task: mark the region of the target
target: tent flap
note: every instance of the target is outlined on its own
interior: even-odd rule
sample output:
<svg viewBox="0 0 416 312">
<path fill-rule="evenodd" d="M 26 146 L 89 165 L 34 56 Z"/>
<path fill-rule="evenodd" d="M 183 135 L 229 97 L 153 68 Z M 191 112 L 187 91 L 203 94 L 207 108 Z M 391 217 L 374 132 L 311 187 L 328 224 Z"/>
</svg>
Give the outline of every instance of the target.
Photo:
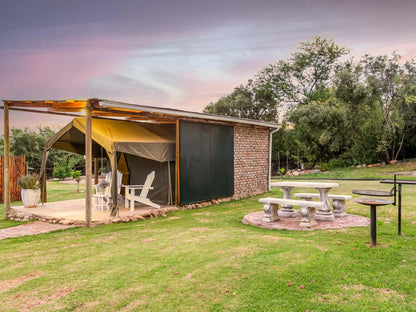
<svg viewBox="0 0 416 312">
<path fill-rule="evenodd" d="M 100 146 L 104 148 L 109 154 L 116 152 L 121 152 L 160 162 L 171 161 L 175 160 L 175 125 L 161 125 L 137 123 L 137 122 L 108 119 L 92 119 L 92 129 L 93 151 L 99 151 Z M 45 148 L 48 150 L 51 148 L 57 148 L 80 154 L 84 154 L 85 136 L 85 119 L 81 118 L 75 118 L 46 142 Z"/>
</svg>

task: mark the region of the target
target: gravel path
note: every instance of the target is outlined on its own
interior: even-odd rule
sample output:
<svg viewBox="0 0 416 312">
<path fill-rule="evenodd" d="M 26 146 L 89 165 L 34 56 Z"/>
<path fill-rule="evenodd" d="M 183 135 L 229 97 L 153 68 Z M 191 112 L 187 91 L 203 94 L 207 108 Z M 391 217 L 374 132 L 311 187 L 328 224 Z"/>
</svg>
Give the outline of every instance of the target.
<svg viewBox="0 0 416 312">
<path fill-rule="evenodd" d="M 40 234 L 58 230 L 66 229 L 72 226 L 67 225 L 57 224 L 52 224 L 40 221 L 32 222 L 8 228 L 0 229 L 0 239 L 10 238 L 23 236 Z"/>
</svg>

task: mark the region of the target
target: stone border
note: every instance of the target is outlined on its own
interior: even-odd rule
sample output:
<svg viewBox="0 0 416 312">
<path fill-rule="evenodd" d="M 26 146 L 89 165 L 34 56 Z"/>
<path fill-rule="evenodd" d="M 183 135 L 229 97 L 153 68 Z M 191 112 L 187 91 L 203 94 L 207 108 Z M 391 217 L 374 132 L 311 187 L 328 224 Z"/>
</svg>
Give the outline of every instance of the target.
<svg viewBox="0 0 416 312">
<path fill-rule="evenodd" d="M 11 208 L 8 214 L 9 220 L 12 220 L 22 222 L 34 220 L 38 220 L 44 222 L 54 224 L 68 225 L 79 226 L 84 226 L 86 225 L 85 221 L 54 217 L 44 216 L 22 211 Z M 180 210 L 176 207 L 166 207 L 168 208 L 163 208 L 145 212 L 140 214 L 129 215 L 121 217 L 109 217 L 109 219 L 97 221 L 92 221 L 91 224 L 93 226 L 114 223 L 126 222 L 142 220 L 156 217 L 161 216 L 166 217 L 167 213 L 170 212 Z"/>
<path fill-rule="evenodd" d="M 242 220 L 243 224 L 251 225 L 266 229 L 271 229 L 280 230 L 284 229 L 289 230 L 302 230 L 307 231 L 319 229 L 336 229 L 352 227 L 362 227 L 370 225 L 370 219 L 366 217 L 359 215 L 355 215 L 349 214 L 346 216 L 341 218 L 337 218 L 333 221 L 328 222 L 328 221 L 323 222 L 317 221 L 317 224 L 309 228 L 301 227 L 299 226 L 301 218 L 300 211 L 297 210 L 297 216 L 293 218 L 284 218 L 280 217 L 279 221 L 271 222 L 262 222 L 261 219 L 263 218 L 264 212 L 262 211 L 246 214 Z"/>
</svg>

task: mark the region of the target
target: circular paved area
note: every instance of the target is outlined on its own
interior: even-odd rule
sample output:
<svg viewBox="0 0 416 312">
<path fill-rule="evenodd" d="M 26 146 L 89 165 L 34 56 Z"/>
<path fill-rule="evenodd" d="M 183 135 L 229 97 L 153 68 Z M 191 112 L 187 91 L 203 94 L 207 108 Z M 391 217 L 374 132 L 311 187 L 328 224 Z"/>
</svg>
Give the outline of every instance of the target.
<svg viewBox="0 0 416 312">
<path fill-rule="evenodd" d="M 40 221 L 37 221 L 28 223 L 11 227 L 2 229 L 0 229 L 0 240 L 7 238 L 18 237 L 28 235 L 33 235 L 45 233 L 57 230 L 67 229 L 67 228 L 71 227 L 70 225 L 52 224 Z"/>
<path fill-rule="evenodd" d="M 342 218 L 335 218 L 335 221 L 329 222 L 322 222 L 318 221 L 316 225 L 309 228 L 301 227 L 299 226 L 301 218 L 299 210 L 298 212 L 298 216 L 294 218 L 280 218 L 280 220 L 271 223 L 267 222 L 262 222 L 261 220 L 265 212 L 261 211 L 247 214 L 243 219 L 243 223 L 267 229 L 272 229 L 303 230 L 328 229 L 335 229 L 351 227 L 367 226 L 370 225 L 370 219 L 366 217 L 358 215 L 348 215 Z"/>
</svg>

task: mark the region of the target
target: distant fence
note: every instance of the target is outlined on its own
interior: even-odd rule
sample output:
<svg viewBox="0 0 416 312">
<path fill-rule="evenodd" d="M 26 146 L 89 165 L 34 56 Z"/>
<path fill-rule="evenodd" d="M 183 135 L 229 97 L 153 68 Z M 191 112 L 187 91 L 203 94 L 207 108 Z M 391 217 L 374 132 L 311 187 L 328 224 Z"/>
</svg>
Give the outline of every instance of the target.
<svg viewBox="0 0 416 312">
<path fill-rule="evenodd" d="M 27 166 L 25 159 L 25 156 L 10 156 L 9 166 L 10 165 L 9 171 L 10 173 L 10 201 L 17 201 L 21 200 L 20 188 L 18 187 L 17 182 L 18 178 L 26 174 Z M 0 156 L 0 203 L 4 202 L 4 156 Z"/>
</svg>

